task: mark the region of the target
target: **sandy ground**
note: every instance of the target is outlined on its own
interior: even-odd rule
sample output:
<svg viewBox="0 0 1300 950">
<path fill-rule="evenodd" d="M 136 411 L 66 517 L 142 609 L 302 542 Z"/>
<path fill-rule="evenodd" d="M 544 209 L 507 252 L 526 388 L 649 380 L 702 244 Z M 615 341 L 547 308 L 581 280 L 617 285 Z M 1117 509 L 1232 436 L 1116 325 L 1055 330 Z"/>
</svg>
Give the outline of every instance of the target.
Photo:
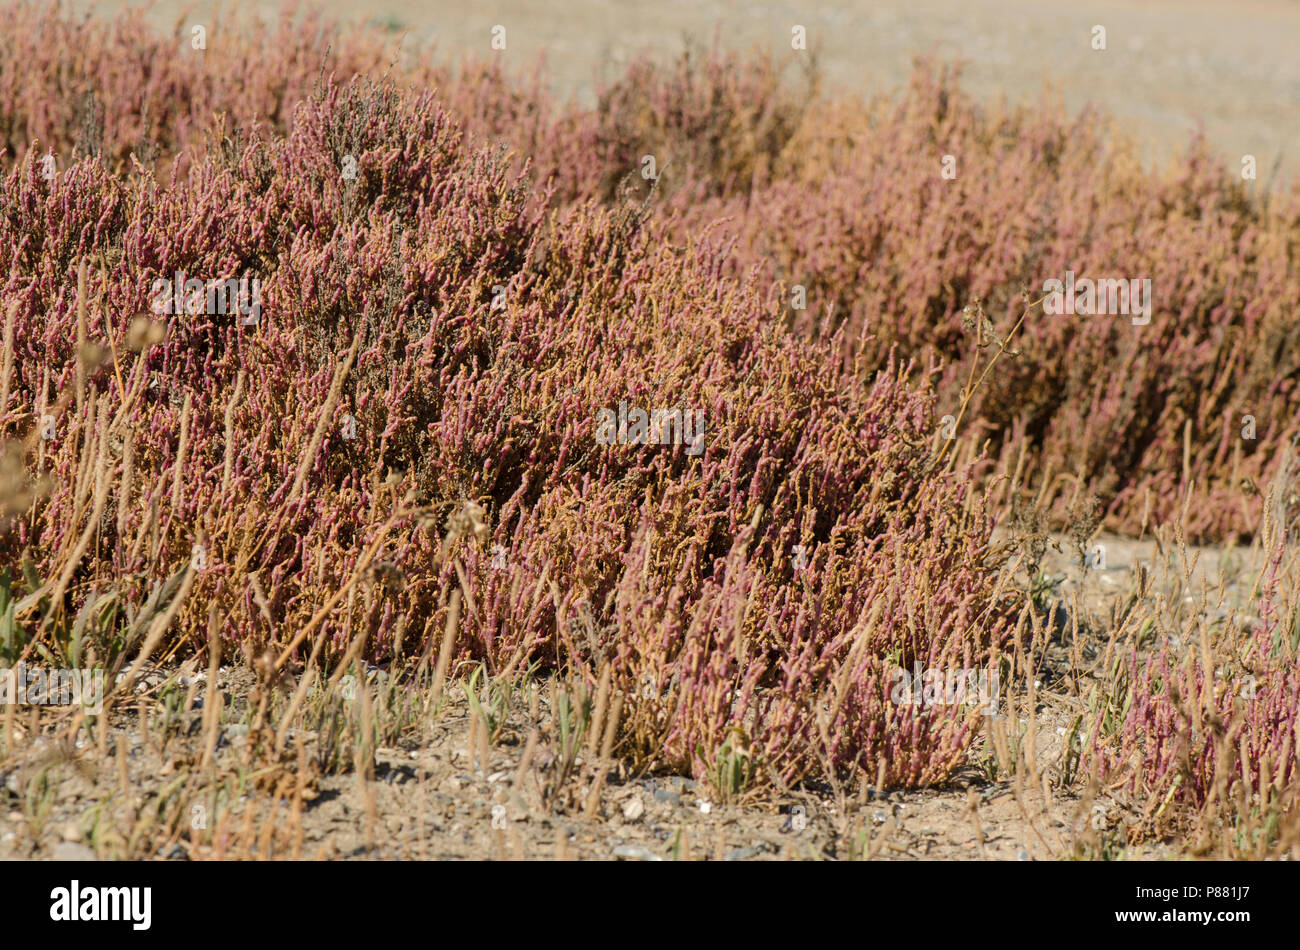
<svg viewBox="0 0 1300 950">
<path fill-rule="evenodd" d="M 838 801 L 829 789 L 802 788 L 749 805 L 711 802 L 703 787 L 683 777 L 609 775 L 597 813 L 587 816 L 581 804 L 590 786 L 575 780 L 570 801 L 554 805 L 541 800 L 549 770 L 537 765 L 517 785 L 523 723 L 508 726 L 482 766 L 468 757 L 468 710 L 462 698 L 447 709 L 429 738 L 376 749 L 372 780 L 356 773 L 315 775 L 300 826 L 290 822 L 288 805 L 270 808 L 266 798 L 228 778 L 220 806 L 183 804 L 196 829 L 151 855 L 176 860 L 229 857 L 276 857 L 376 859 L 511 859 L 686 860 L 931 859 L 1050 860 L 1067 856 L 1100 822 L 1113 835 L 1139 810 L 1121 794 L 1088 800 L 1038 787 L 1018 788 L 971 769 L 950 788 L 863 794 Z M 0 773 L 0 860 L 43 858 L 83 860 L 141 857 L 136 838 L 149 832 L 151 820 L 177 805 L 172 797 L 199 754 L 201 709 L 186 715 L 178 734 L 162 745 L 155 727 L 142 736 L 135 716 L 120 716 L 104 759 L 88 743 L 77 750 L 38 738 L 30 753 Z M 217 763 L 225 776 L 241 774 L 241 754 L 248 742 L 248 724 L 232 720 L 223 729 Z M 246 674 L 227 668 L 221 678 L 227 717 L 246 718 Z M 1040 758 L 1045 764 L 1059 755 L 1058 718 L 1049 702 L 1040 712 Z M 1129 857 L 1161 856 L 1163 848 L 1131 848 Z M 314 756 L 320 736 L 304 732 L 305 743 Z M 278 829 L 274 840 L 262 836 L 268 824 Z"/>
<path fill-rule="evenodd" d="M 1086 685 L 1107 637 L 1105 617 L 1133 591 L 1139 567 L 1154 578 L 1148 596 L 1167 618 L 1204 609 L 1211 618 L 1245 608 L 1260 558 L 1250 549 L 1178 549 L 1169 539 L 1132 541 L 1103 534 L 1104 561 L 1085 572 L 1065 540 L 1043 561 L 1059 610 L 1079 605 L 1080 626 L 1064 620 L 1039 660 L 1041 683 L 1030 719 L 1023 704 L 1001 710 L 1013 732 L 1034 735 L 1034 757 L 1042 780 L 1028 783 L 991 769 L 992 752 L 980 741 L 949 787 L 916 791 L 801 787 L 740 803 L 713 802 L 705 788 L 681 776 L 628 773 L 623 765 L 610 766 L 594 814 L 585 813 L 593 772 L 582 766 L 567 782 L 556 785 L 554 717 L 547 682 L 540 683 L 536 720 L 520 694 L 484 758 L 470 756 L 470 710 L 461 684 L 449 687 L 447 704 L 427 727 L 401 731 L 376 747 L 369 775 L 352 767 L 353 744 L 337 746 L 349 762 L 321 768 L 324 734 L 312 728 L 290 733 L 284 766 L 312 789 L 299 822 L 291 822 L 287 804 L 273 808 L 252 777 L 266 770 L 245 759 L 249 741 L 251 672 L 240 667 L 223 667 L 218 678 L 220 738 L 215 764 L 223 787 L 222 800 L 174 798 L 202 755 L 205 686 L 194 686 L 188 703 L 166 712 L 166 695 L 180 676 L 194 676 L 197 661 L 153 673 L 140 689 L 140 701 L 116 712 L 103 749 L 81 739 L 75 748 L 54 740 L 28 716 L 12 722 L 25 752 L 0 764 L 0 859 L 61 858 L 89 860 L 140 855 L 140 845 L 170 808 L 195 815 L 195 832 L 149 847 L 151 856 L 182 860 L 225 856 L 378 859 L 527 859 L 674 860 L 944 859 L 1049 860 L 1071 857 L 1169 858 L 1178 856 L 1172 845 L 1148 844 L 1123 850 L 1127 830 L 1149 804 L 1120 787 L 1087 792 L 1077 783 L 1060 787 L 1071 727 L 1081 708 L 1070 681 Z M 532 728 L 542 736 L 526 770 L 519 767 Z M 291 678 L 278 686 L 285 700 L 296 684 Z M 263 836 L 267 825 L 281 829 L 278 839 Z M 301 738 L 306 758 L 293 754 Z"/>
<path fill-rule="evenodd" d="M 864 94 L 887 91 L 905 81 L 914 55 L 927 53 L 966 61 L 966 87 L 981 99 L 1035 99 L 1049 86 L 1059 91 L 1065 108 L 1073 112 L 1091 100 L 1117 115 L 1155 160 L 1163 160 L 1199 126 L 1236 169 L 1245 153 L 1257 156 L 1261 185 L 1279 160 L 1283 182 L 1300 175 L 1300 3 L 1295 0 L 1068 0 L 824 0 L 749 2 L 745 0 L 536 0 L 322 0 L 325 10 L 346 21 L 380 23 L 410 48 L 434 56 L 501 56 L 511 68 L 529 69 L 544 52 L 555 91 L 589 98 L 595 77 L 615 75 L 638 50 L 667 58 L 679 52 L 686 40 L 708 44 L 715 36 L 724 47 L 767 50 L 780 59 L 815 54 L 831 83 Z M 160 24 L 220 22 L 220 10 L 253 9 L 270 16 L 275 4 L 157 0 L 152 15 Z M 797 24 L 807 28 L 808 54 L 791 50 L 791 29 Z M 506 27 L 506 50 L 494 52 L 490 45 L 493 25 Z M 1097 25 L 1106 27 L 1106 50 L 1092 49 L 1092 30 Z M 219 32 L 209 27 L 209 49 L 219 50 Z M 98 7 L 107 11 L 121 4 L 112 0 Z"/>
</svg>

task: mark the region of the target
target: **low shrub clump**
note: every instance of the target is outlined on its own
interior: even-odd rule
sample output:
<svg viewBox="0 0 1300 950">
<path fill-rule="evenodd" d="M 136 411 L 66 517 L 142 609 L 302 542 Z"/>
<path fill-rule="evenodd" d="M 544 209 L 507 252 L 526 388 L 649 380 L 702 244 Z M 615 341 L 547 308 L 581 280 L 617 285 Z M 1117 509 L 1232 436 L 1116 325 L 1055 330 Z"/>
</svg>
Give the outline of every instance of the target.
<svg viewBox="0 0 1300 950">
<path fill-rule="evenodd" d="M 48 581 L 24 593 L 22 621 L 39 613 L 51 630 L 65 630 L 86 611 L 104 620 L 102 650 L 152 648 L 138 618 L 162 590 L 168 649 L 202 649 L 211 638 L 281 666 L 356 652 L 374 661 L 406 657 L 437 639 L 459 590 L 457 650 L 497 671 L 541 665 L 609 676 L 622 696 L 626 754 L 704 773 L 728 755 L 781 782 L 858 765 L 908 784 L 943 780 L 975 736 L 980 710 L 899 706 L 889 701 L 888 666 L 984 665 L 1006 636 L 1009 609 L 990 542 L 991 521 L 969 468 L 949 465 L 930 438 L 933 395 L 924 374 L 890 359 L 883 367 L 837 361 L 838 341 L 808 341 L 776 331 L 769 297 L 756 280 L 726 277 L 727 252 L 707 237 L 678 244 L 639 206 L 554 208 L 494 146 L 474 146 L 433 97 L 358 78 L 302 101 L 286 136 L 261 126 L 197 147 L 186 172 L 165 185 L 146 169 L 118 176 L 89 156 L 47 181 L 33 152 L 5 178 L 0 250 L 12 339 L 6 423 L 49 491 L 8 533 L 8 556 Z M 184 282 L 249 275 L 261 281 L 258 305 L 207 313 L 209 298 Z M 626 409 L 670 415 L 666 439 L 600 438 L 601 413 Z"/>
</svg>

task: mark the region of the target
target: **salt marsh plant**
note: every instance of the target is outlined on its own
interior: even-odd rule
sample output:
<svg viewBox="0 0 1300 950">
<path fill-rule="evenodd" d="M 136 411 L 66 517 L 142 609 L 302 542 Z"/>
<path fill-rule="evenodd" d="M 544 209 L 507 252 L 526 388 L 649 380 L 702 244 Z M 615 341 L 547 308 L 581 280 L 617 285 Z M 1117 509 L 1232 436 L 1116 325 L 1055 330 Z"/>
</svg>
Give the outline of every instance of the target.
<svg viewBox="0 0 1300 950">
<path fill-rule="evenodd" d="M 990 112 L 962 97 L 956 72 L 923 63 L 900 94 L 867 102 L 797 95 L 766 60 L 694 53 L 668 68 L 640 61 L 588 106 L 561 103 L 489 66 L 435 67 L 393 55 L 389 37 L 283 14 L 273 28 L 239 31 L 227 56 L 180 57 L 132 11 L 106 33 L 54 6 L 8 2 L 0 59 L 0 314 L 6 316 L 0 406 L 4 658 L 72 651 L 125 676 L 105 704 L 126 696 L 151 658 L 236 656 L 256 672 L 247 770 L 300 808 L 309 780 L 293 781 L 288 720 L 308 708 L 319 726 L 316 770 L 372 772 L 375 743 L 442 708 L 447 682 L 475 668 L 466 696 L 495 742 L 512 702 L 503 686 L 525 672 L 559 681 L 548 803 L 570 800 L 569 777 L 590 783 L 577 805 L 593 812 L 611 765 L 687 772 L 730 798 L 815 781 L 913 787 L 948 782 L 982 741 L 1018 769 L 1022 736 L 996 736 L 979 704 L 892 702 L 892 670 L 1008 670 L 1002 686 L 1033 695 L 1032 650 L 1042 648 L 1047 532 L 1088 500 L 1087 535 L 1178 520 L 1187 539 L 1253 537 L 1294 489 L 1244 495 L 1240 486 L 1289 482 L 1282 448 L 1296 431 L 1297 192 L 1251 200 L 1197 142 L 1168 175 L 1143 172 L 1092 114 L 1066 119 L 1047 106 Z M 1247 838 L 1266 825 L 1265 850 L 1284 839 L 1295 748 L 1294 604 L 1282 608 L 1282 561 L 1263 588 L 1261 624 L 1184 655 L 1136 635 L 1072 743 L 1071 777 L 1130 783 L 1157 802 L 1144 828 L 1232 801 Z M 1159 295 L 1139 295 L 1143 322 L 1045 314 L 1026 290 L 1086 263 L 1090 274 L 1159 274 Z M 260 320 L 221 306 L 151 310 L 151 288 L 181 275 L 257 274 Z M 1250 700 L 1213 685 L 1228 657 L 1257 677 Z M 962 157 L 960 177 L 941 176 L 938 144 Z M 1008 509 L 1022 530 L 1018 545 L 994 539 Z M 392 680 L 427 689 L 415 705 L 394 699 Z M 645 155 L 659 155 L 655 183 L 636 174 Z"/>
</svg>

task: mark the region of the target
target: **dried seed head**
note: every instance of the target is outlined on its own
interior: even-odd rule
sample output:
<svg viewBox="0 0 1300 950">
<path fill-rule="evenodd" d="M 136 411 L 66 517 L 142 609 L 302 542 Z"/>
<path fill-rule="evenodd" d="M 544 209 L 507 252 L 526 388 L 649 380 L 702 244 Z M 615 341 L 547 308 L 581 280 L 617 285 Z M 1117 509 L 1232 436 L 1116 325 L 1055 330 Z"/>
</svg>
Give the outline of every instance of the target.
<svg viewBox="0 0 1300 950">
<path fill-rule="evenodd" d="M 384 561 L 372 565 L 368 571 L 370 582 L 376 584 L 386 581 L 399 590 L 404 587 L 405 575 L 392 561 Z"/>
<path fill-rule="evenodd" d="M 993 325 L 983 310 L 981 301 L 979 297 L 974 297 L 971 303 L 962 310 L 962 326 L 964 331 L 968 333 L 975 332 L 977 345 L 981 348 L 985 348 L 995 342 L 1000 342 L 995 335 Z"/>
<path fill-rule="evenodd" d="M 1011 513 L 1013 537 L 1025 558 L 1026 569 L 1031 579 L 1037 574 L 1047 550 L 1048 538 L 1042 514 L 1028 494 L 1022 491 L 1012 497 Z"/>
<path fill-rule="evenodd" d="M 4 528 L 10 518 L 26 510 L 49 490 L 50 484 L 48 477 L 40 476 L 34 481 L 29 481 L 23 457 L 23 444 L 15 440 L 6 440 L 0 447 L 0 529 Z"/>
<path fill-rule="evenodd" d="M 1100 498 L 1094 493 L 1090 493 L 1085 499 L 1081 499 L 1070 511 L 1067 531 L 1079 554 L 1081 562 L 1085 560 L 1087 546 L 1101 525 L 1102 519 L 1102 509 Z"/>
<path fill-rule="evenodd" d="M 446 527 L 451 537 L 456 537 L 471 534 L 478 540 L 483 540 L 488 536 L 489 530 L 484 521 L 485 510 L 475 502 L 470 501 L 464 503 L 461 509 L 453 514 L 448 518 Z"/>
<path fill-rule="evenodd" d="M 92 370 L 111 361 L 112 355 L 109 349 L 94 343 L 87 343 L 82 345 L 79 351 L 79 357 L 87 370 Z"/>
<path fill-rule="evenodd" d="M 154 321 L 144 314 L 140 314 L 133 318 L 126 336 L 126 347 L 133 352 L 140 352 L 152 346 L 162 342 L 165 336 L 165 326 Z"/>
</svg>

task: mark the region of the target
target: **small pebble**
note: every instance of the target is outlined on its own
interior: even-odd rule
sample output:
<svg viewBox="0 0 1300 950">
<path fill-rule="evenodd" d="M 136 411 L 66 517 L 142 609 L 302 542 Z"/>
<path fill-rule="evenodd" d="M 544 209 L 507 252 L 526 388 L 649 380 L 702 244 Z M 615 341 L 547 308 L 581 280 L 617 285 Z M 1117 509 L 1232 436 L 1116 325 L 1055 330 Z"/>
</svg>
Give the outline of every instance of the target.
<svg viewBox="0 0 1300 950">
<path fill-rule="evenodd" d="M 615 857 L 624 858 L 635 860 L 656 861 L 663 860 L 659 856 L 655 855 L 643 846 L 625 845 L 613 848 L 613 853 Z"/>
<path fill-rule="evenodd" d="M 60 843 L 53 848 L 52 859 L 58 861 L 93 861 L 98 860 L 93 850 L 83 844 L 65 841 Z"/>
</svg>

